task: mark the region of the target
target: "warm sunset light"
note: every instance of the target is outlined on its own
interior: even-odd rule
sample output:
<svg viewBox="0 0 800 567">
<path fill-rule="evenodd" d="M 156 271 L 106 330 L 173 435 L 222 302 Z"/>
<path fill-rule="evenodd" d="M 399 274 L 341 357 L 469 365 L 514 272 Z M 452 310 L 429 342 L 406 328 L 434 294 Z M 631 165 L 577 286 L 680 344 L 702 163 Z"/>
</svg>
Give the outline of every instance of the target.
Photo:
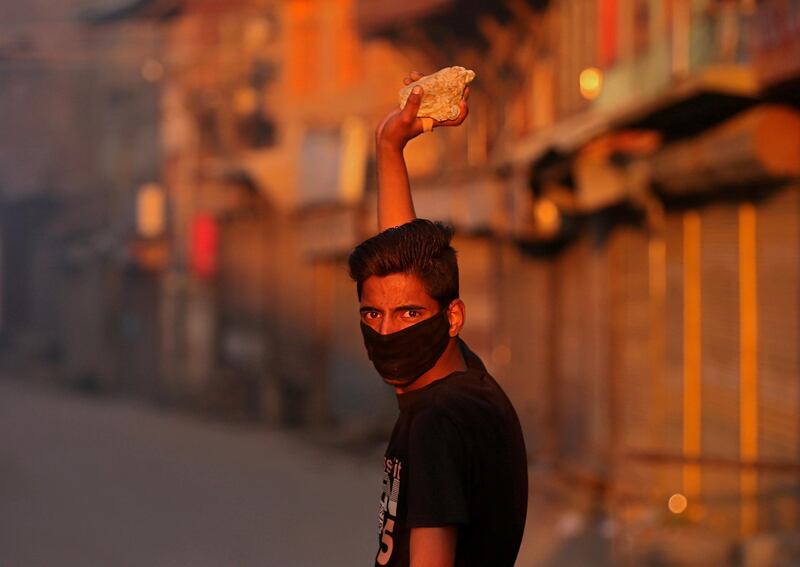
<svg viewBox="0 0 800 567">
<path fill-rule="evenodd" d="M 38 565 L 306 566 L 407 566 L 418 558 L 492 567 L 651 566 L 776 567 L 800 562 L 800 0 L 0 0 L 0 567 Z"/>
</svg>

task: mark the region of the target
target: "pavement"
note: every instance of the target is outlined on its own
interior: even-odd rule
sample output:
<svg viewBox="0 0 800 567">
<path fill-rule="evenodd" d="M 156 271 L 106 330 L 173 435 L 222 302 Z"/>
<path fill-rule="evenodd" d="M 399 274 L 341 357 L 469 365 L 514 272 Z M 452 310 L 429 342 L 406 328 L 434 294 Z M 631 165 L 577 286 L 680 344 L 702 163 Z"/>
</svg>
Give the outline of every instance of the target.
<svg viewBox="0 0 800 567">
<path fill-rule="evenodd" d="M 185 414 L 163 411 L 141 403 L 75 394 L 0 377 L 0 567 L 71 566 L 158 567 L 249 566 L 300 567 L 371 565 L 377 545 L 377 502 L 380 491 L 381 452 L 353 455 L 317 447 L 290 433 L 214 422 Z"/>
<path fill-rule="evenodd" d="M 0 567 L 76 566 L 143 567 L 347 567 L 372 565 L 377 548 L 377 515 L 383 443 L 348 451 L 295 431 L 268 429 L 258 424 L 233 424 L 134 400 L 67 391 L 41 375 L 0 370 Z M 583 528 L 582 518 L 565 510 L 533 468 L 527 529 L 516 565 L 520 567 L 600 566 L 610 564 L 608 541 Z"/>
</svg>

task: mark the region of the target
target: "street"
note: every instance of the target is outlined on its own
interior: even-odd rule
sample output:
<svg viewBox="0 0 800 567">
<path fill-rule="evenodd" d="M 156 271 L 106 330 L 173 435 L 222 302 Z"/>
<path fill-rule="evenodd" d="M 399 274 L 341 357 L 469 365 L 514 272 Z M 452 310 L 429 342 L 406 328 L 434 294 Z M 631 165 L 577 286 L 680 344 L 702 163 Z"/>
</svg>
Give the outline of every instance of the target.
<svg viewBox="0 0 800 567">
<path fill-rule="evenodd" d="M 257 427 L 234 426 L 169 411 L 163 411 L 135 402 L 81 395 L 0 378 L 0 566 L 114 566 L 181 567 L 224 566 L 325 567 L 371 565 L 376 543 L 376 514 L 380 480 L 380 450 L 360 457 L 317 447 L 288 434 Z"/>
</svg>

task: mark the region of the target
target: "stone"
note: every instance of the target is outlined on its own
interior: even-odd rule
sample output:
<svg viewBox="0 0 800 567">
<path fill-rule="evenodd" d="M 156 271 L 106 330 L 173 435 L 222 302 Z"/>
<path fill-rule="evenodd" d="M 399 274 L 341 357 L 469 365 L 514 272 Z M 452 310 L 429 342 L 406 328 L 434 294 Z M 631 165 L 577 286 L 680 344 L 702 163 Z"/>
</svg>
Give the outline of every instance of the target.
<svg viewBox="0 0 800 567">
<path fill-rule="evenodd" d="M 430 117 L 438 121 L 451 120 L 457 118 L 459 114 L 459 103 L 462 99 L 465 88 L 475 77 L 475 72 L 460 66 L 454 66 L 441 69 L 435 73 L 426 76 L 402 88 L 399 93 L 400 107 L 404 107 L 413 87 L 419 84 L 423 89 L 423 98 L 417 114 L 418 117 Z"/>
</svg>

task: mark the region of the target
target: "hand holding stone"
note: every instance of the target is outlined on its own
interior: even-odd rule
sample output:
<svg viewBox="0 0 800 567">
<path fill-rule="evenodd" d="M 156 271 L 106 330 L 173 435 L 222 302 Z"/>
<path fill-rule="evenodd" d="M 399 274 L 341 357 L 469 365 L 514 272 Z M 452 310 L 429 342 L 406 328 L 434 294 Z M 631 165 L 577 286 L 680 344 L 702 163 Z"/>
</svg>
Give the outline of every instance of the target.
<svg viewBox="0 0 800 567">
<path fill-rule="evenodd" d="M 419 82 L 425 75 L 415 71 L 403 80 L 409 91 L 402 108 L 395 108 L 381 121 L 376 130 L 376 140 L 379 146 L 385 145 L 393 148 L 401 149 L 412 139 L 425 131 L 423 120 L 428 120 L 432 122 L 431 126 L 458 126 L 465 120 L 469 113 L 467 102 L 470 91 L 469 87 L 463 87 L 463 98 L 460 91 L 456 106 L 458 111 L 455 118 L 439 121 L 429 117 L 420 117 L 420 108 L 423 101 L 427 96 L 420 84 L 412 85 L 411 82 Z M 420 87 L 418 91 L 414 93 L 415 87 Z"/>
<path fill-rule="evenodd" d="M 413 88 L 418 85 L 424 90 L 424 95 L 417 113 L 417 117 L 429 117 L 440 122 L 454 120 L 458 118 L 461 112 L 461 107 L 460 103 L 465 94 L 466 87 L 475 77 L 475 73 L 463 67 L 455 66 L 442 69 L 433 74 L 425 76 L 419 73 L 411 73 L 410 80 L 399 92 L 400 108 L 405 106 Z"/>
</svg>

